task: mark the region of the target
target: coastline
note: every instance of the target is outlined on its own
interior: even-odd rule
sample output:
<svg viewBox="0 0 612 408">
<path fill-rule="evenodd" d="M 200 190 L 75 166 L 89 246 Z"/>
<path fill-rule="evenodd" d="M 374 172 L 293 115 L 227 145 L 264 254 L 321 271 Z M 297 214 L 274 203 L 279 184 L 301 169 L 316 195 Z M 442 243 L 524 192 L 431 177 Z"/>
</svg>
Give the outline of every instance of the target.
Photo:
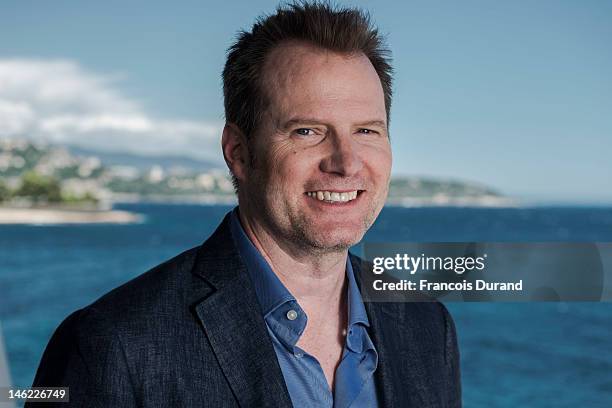
<svg viewBox="0 0 612 408">
<path fill-rule="evenodd" d="M 396 206 L 409 208 L 414 207 L 439 207 L 443 206 L 450 207 L 475 207 L 488 208 L 518 207 L 522 204 L 518 200 L 510 197 L 489 195 L 473 196 L 459 196 L 435 195 L 430 197 L 389 197 L 386 202 L 386 205 Z"/>
<path fill-rule="evenodd" d="M 52 208 L 29 208 L 7 207 L 0 207 L 0 225 L 11 225 L 18 224 L 41 225 L 70 224 L 99 224 L 104 223 L 117 224 L 136 223 L 141 221 L 141 216 L 137 214 L 126 211 L 118 210 L 87 210 Z"/>
<path fill-rule="evenodd" d="M 142 221 L 142 216 L 131 212 L 122 210 L 114 210 L 109 206 L 103 208 L 71 207 L 40 207 L 0 206 L 0 225 L 13 225 L 17 224 L 34 225 L 80 224 L 118 224 L 137 223 Z M 446 197 L 424 198 L 392 197 L 387 200 L 386 205 L 404 207 L 452 206 L 493 207 L 517 207 L 517 201 L 504 197 L 497 197 L 485 196 L 483 197 Z M 171 197 L 161 195 L 144 197 L 133 194 L 118 194 L 113 201 L 117 203 L 142 203 L 195 204 L 218 205 L 237 205 L 235 196 L 216 195 L 212 194 L 175 196 Z"/>
<path fill-rule="evenodd" d="M 516 207 L 521 206 L 521 202 L 513 198 L 502 196 L 483 195 L 481 196 L 456 196 L 437 195 L 430 197 L 390 197 L 386 200 L 385 205 L 389 206 L 410 208 L 427 207 L 489 207 L 493 208 Z M 181 195 L 167 196 L 169 195 L 153 195 L 143 196 L 136 194 L 131 194 L 122 193 L 118 194 L 113 194 L 113 203 L 150 203 L 173 204 L 194 204 L 217 205 L 237 205 L 237 198 L 233 195 L 203 194 Z"/>
</svg>

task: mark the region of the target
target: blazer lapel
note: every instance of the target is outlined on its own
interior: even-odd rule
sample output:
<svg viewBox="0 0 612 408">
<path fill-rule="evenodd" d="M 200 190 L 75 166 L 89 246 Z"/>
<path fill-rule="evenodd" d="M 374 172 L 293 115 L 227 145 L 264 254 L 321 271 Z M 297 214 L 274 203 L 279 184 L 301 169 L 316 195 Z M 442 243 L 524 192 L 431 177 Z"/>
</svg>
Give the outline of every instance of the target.
<svg viewBox="0 0 612 408">
<path fill-rule="evenodd" d="M 292 407 L 291 400 L 272 344 L 253 288 L 245 266 L 236 249 L 229 227 L 229 219 L 227 215 L 215 232 L 201 247 L 192 272 L 205 279 L 210 285 L 209 290 L 202 293 L 203 299 L 194 306 L 195 313 L 199 319 L 226 378 L 240 406 L 247 407 L 255 406 L 268 407 Z"/>
<path fill-rule="evenodd" d="M 427 396 L 427 387 L 426 380 L 419 369 L 420 361 L 426 354 L 418 350 L 418 343 L 417 339 L 419 327 L 411 325 L 409 316 L 405 316 L 406 312 L 401 303 L 377 301 L 379 302 L 364 302 L 370 323 L 370 328 L 369 332 L 378 354 L 378 365 L 374 375 L 376 384 L 380 399 L 380 405 L 386 408 L 401 407 L 427 407 L 432 406 Z M 367 290 L 371 285 L 372 274 L 362 274 L 363 260 L 350 254 L 356 279 L 362 290 Z"/>
<path fill-rule="evenodd" d="M 378 355 L 378 365 L 374 374 L 376 386 L 378 390 L 380 399 L 380 406 L 391 408 L 401 406 L 396 399 L 397 396 L 394 381 L 394 371 L 392 355 L 385 345 L 384 337 L 380 323 L 379 311 L 375 304 L 367 302 L 365 305 L 370 324 L 370 333 L 372 341 L 376 348 Z"/>
</svg>

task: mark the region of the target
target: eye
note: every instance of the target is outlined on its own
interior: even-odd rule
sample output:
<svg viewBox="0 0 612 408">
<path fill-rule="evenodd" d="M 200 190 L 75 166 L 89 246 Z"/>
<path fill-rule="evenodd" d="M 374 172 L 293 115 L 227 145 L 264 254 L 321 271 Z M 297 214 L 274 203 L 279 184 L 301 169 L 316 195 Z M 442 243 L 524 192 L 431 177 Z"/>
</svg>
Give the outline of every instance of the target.
<svg viewBox="0 0 612 408">
<path fill-rule="evenodd" d="M 371 129 L 364 128 L 360 128 L 359 130 L 358 128 L 358 132 L 362 134 L 374 134 L 379 133 Z"/>
<path fill-rule="evenodd" d="M 294 131 L 294 132 L 301 136 L 311 136 L 315 134 L 313 129 L 307 128 L 299 128 Z"/>
</svg>

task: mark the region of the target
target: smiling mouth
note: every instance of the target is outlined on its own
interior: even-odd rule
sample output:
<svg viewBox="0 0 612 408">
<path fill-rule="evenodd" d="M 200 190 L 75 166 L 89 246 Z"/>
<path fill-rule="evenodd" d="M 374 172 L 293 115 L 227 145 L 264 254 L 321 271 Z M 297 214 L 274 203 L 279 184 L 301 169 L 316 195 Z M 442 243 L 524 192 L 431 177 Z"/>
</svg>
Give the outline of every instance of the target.
<svg viewBox="0 0 612 408">
<path fill-rule="evenodd" d="M 317 200 L 330 203 L 343 203 L 352 201 L 356 199 L 364 190 L 355 190 L 342 192 L 322 190 L 314 191 L 306 192 L 306 195 Z"/>
</svg>

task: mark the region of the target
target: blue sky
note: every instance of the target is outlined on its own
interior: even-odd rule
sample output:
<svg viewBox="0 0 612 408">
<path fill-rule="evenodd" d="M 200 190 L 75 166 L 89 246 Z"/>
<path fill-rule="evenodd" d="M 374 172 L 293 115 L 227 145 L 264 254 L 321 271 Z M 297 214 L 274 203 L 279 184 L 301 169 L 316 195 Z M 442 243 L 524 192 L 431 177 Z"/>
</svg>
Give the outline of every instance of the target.
<svg viewBox="0 0 612 408">
<path fill-rule="evenodd" d="M 339 1 L 345 5 L 357 5 L 369 10 L 382 32 L 386 33 L 394 56 L 396 75 L 391 131 L 395 174 L 441 176 L 480 182 L 526 200 L 612 203 L 612 46 L 612 1 L 568 1 L 356 2 Z M 143 1 L 61 1 L 45 2 L 20 0 L 0 2 L 0 138 L 25 133 L 56 141 L 127 150 L 186 153 L 202 157 L 220 157 L 218 137 L 223 118 L 220 75 L 226 51 L 239 28 L 248 28 L 259 14 L 273 11 L 276 1 L 237 1 L 218 3 L 197 1 L 165 2 Z"/>
</svg>

